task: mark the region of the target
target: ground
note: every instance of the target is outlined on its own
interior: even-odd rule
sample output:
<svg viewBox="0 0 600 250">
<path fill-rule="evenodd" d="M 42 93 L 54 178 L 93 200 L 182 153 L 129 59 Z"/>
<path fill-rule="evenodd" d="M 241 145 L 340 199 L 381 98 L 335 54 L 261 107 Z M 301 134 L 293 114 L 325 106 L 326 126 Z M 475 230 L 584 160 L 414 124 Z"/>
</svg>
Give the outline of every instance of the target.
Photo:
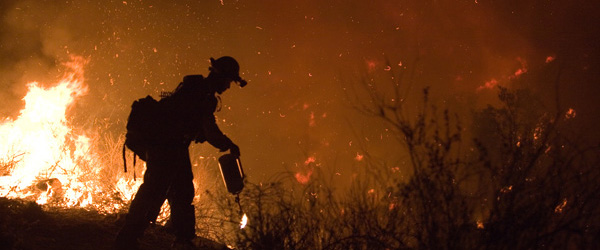
<svg viewBox="0 0 600 250">
<path fill-rule="evenodd" d="M 31 250 L 44 249 L 78 250 L 83 249 L 112 249 L 112 243 L 120 227 L 124 221 L 124 214 L 104 214 L 80 208 L 60 208 L 42 207 L 33 202 L 0 197 L 0 250 L 7 249 Z M 150 226 L 140 244 L 140 248 L 149 250 L 170 249 L 173 237 L 166 229 L 160 226 Z M 217 243 L 212 246 L 198 249 L 222 249 Z"/>
</svg>

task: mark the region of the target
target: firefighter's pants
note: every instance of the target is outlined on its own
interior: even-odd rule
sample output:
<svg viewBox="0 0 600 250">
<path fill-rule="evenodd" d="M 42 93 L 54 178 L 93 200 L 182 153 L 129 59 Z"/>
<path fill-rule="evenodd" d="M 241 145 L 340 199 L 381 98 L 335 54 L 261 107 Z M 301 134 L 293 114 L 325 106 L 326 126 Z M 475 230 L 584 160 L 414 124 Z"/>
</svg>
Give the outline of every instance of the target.
<svg viewBox="0 0 600 250">
<path fill-rule="evenodd" d="M 127 215 L 125 224 L 116 240 L 135 240 L 142 236 L 145 230 L 150 223 L 155 221 L 165 200 L 167 198 L 171 209 L 171 219 L 175 232 L 176 237 L 180 240 L 187 240 L 195 237 L 195 213 L 192 203 L 195 191 L 193 183 L 193 177 L 188 149 L 188 145 L 176 145 L 159 147 L 149 150 L 147 162 L 147 167 L 144 177 L 144 181 L 139 188 L 131 204 Z"/>
</svg>

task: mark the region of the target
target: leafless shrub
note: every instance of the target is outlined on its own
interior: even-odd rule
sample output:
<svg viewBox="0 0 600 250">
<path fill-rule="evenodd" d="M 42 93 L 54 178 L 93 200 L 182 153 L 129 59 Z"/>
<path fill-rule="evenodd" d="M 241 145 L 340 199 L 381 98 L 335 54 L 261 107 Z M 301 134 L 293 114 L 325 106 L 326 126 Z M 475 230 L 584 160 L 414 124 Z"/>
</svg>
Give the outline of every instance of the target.
<svg viewBox="0 0 600 250">
<path fill-rule="evenodd" d="M 222 226 L 229 224 L 232 234 L 227 242 L 241 249 L 535 249 L 540 248 L 593 249 L 599 247 L 600 217 L 599 148 L 576 141 L 567 133 L 569 118 L 561 108 L 551 112 L 533 102 L 534 97 L 525 90 L 498 89 L 499 105 L 474 112 L 473 125 L 469 130 L 473 138 L 468 138 L 457 116 L 446 110 L 439 111 L 429 100 L 429 89 L 424 89 L 421 104 L 409 115 L 406 109 L 400 82 L 394 82 L 384 94 L 369 81 L 362 85 L 368 99 L 354 99 L 357 110 L 386 122 L 396 133 L 398 141 L 405 146 L 405 151 L 397 153 L 408 155 L 412 172 L 408 178 L 384 178 L 390 171 L 388 166 L 372 162 L 367 170 L 359 175 L 350 188 L 340 195 L 333 195 L 333 186 L 327 182 L 322 173 L 315 173 L 310 182 L 304 185 L 295 183 L 292 178 L 281 178 L 271 182 L 255 184 L 249 182 L 242 196 L 242 204 L 249 217 L 249 225 L 244 229 L 235 229 L 240 218 L 233 199 L 224 200 L 213 198 L 224 213 Z M 473 148 L 468 152 L 461 151 L 464 147 Z"/>
<path fill-rule="evenodd" d="M 12 154 L 9 154 L 1 159 L 0 160 L 0 176 L 4 176 L 10 174 L 18 163 L 20 162 L 24 153 L 16 153 Z"/>
<path fill-rule="evenodd" d="M 600 173 L 598 169 L 598 147 L 574 141 L 567 136 L 566 126 L 570 117 L 565 115 L 565 110 L 558 110 L 553 114 L 541 109 L 531 107 L 532 94 L 525 90 L 511 91 L 504 88 L 499 88 L 499 97 L 502 102 L 502 107 L 490 107 L 476 114 L 476 121 L 484 125 L 476 140 L 479 150 L 483 156 L 483 167 L 487 174 L 481 177 L 489 181 L 480 187 L 487 195 L 484 206 L 487 213 L 485 223 L 485 246 L 492 249 L 553 247 L 551 248 L 588 248 L 599 245 L 597 239 L 598 227 L 600 184 L 589 178 L 597 178 Z"/>
</svg>

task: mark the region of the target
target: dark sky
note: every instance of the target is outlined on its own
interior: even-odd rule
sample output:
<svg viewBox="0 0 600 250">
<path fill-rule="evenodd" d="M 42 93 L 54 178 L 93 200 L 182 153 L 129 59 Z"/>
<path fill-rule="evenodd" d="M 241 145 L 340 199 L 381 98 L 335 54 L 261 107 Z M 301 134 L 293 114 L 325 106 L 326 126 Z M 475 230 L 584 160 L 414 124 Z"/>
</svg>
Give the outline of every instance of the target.
<svg viewBox="0 0 600 250">
<path fill-rule="evenodd" d="M 562 71 L 559 85 L 561 105 L 576 110 L 581 130 L 597 135 L 599 82 L 600 29 L 596 23 L 600 5 L 597 1 L 503 0 L 431 0 L 380 0 L 358 1 L 336 0 L 252 0 L 168 1 L 146 0 L 108 1 L 76 0 L 72 1 L 4 0 L 0 3 L 0 87 L 0 117 L 15 117 L 23 104 L 20 100 L 26 93 L 26 83 L 33 80 L 52 85 L 60 74 L 60 63 L 67 61 L 71 54 L 89 58 L 85 76 L 91 92 L 78 101 L 73 110 L 75 121 L 86 126 L 105 126 L 105 133 L 122 134 L 131 101 L 149 94 L 157 98 L 160 92 L 174 89 L 185 74 L 208 74 L 208 58 L 229 55 L 240 61 L 242 76 L 250 82 L 244 89 L 233 88 L 223 95 L 224 109 L 217 114 L 222 128 L 240 147 L 247 172 L 258 181 L 283 170 L 305 173 L 311 170 L 304 164 L 312 156 L 318 166 L 328 166 L 327 172 L 339 172 L 342 179 L 364 163 L 354 160 L 363 145 L 374 155 L 400 164 L 402 157 L 393 157 L 397 143 L 378 120 L 362 116 L 352 109 L 344 90 L 365 80 L 388 81 L 387 61 L 394 72 L 415 71 L 414 83 L 407 99 L 419 99 L 420 87 L 429 86 L 437 104 L 465 110 L 491 102 L 495 92 L 485 87 L 497 84 L 514 87 L 508 81 L 520 74 L 539 75 L 533 83 L 523 83 L 534 89 L 541 99 L 554 99 L 555 91 L 554 83 L 559 67 Z M 215 150 L 201 145 L 198 150 L 209 156 L 217 155 Z"/>
</svg>

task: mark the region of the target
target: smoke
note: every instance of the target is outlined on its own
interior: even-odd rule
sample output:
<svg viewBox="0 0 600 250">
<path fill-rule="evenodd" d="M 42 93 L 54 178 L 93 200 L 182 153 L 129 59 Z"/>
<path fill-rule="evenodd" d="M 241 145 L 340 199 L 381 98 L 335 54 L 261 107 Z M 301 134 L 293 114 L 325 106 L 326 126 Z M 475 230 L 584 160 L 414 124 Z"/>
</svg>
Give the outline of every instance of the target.
<svg viewBox="0 0 600 250">
<path fill-rule="evenodd" d="M 20 100 L 25 94 L 27 81 L 51 82 L 60 75 L 60 64 L 74 54 L 90 59 L 86 71 L 86 80 L 91 92 L 77 103 L 74 119 L 87 126 L 104 126 L 107 133 L 122 134 L 131 102 L 148 94 L 158 97 L 160 91 L 171 91 L 186 74 L 207 74 L 208 58 L 229 55 L 240 61 L 242 77 L 250 82 L 244 89 L 233 88 L 223 95 L 223 110 L 217 113 L 221 127 L 241 148 L 247 172 L 259 179 L 287 169 L 296 172 L 308 171 L 304 163 L 311 156 L 317 164 L 328 165 L 345 176 L 352 168 L 363 164 L 355 159 L 363 144 L 373 155 L 391 159 L 397 150 L 393 135 L 378 120 L 363 117 L 350 107 L 343 90 L 363 80 L 388 81 L 389 70 L 415 72 L 408 98 L 419 99 L 420 87 L 430 86 L 435 99 L 442 105 L 449 105 L 468 111 L 474 103 L 485 104 L 495 97 L 493 90 L 482 88 L 486 83 L 509 84 L 509 78 L 526 65 L 529 74 L 539 69 L 564 66 L 560 89 L 564 107 L 577 110 L 578 117 L 599 117 L 592 99 L 598 94 L 598 28 L 594 24 L 599 4 L 583 1 L 399 1 L 274 1 L 217 1 L 159 1 L 155 0 L 97 1 L 41 1 L 11 0 L 0 3 L 0 71 L 1 75 L 0 112 L 1 117 L 15 116 L 23 105 Z M 532 85 L 544 99 L 553 99 L 554 89 L 550 81 Z M 197 146 L 206 156 L 215 156 L 218 152 L 208 146 Z M 548 56 L 555 58 L 556 65 L 550 67 L 545 61 Z"/>
<path fill-rule="evenodd" d="M 26 20 L 19 20 L 15 6 L 15 1 L 2 1 L 0 10 L 2 15 L 2 24 L 0 27 L 0 72 L 3 78 L 0 82 L 0 86 L 3 90 L 0 94 L 0 110 L 3 114 L 14 115 L 20 106 L 19 101 L 26 93 L 26 89 L 24 84 L 17 84 L 23 81 L 24 72 L 34 67 L 41 68 L 46 71 L 49 63 L 53 61 L 44 54 L 39 32 L 34 25 Z M 38 76 L 40 73 L 32 73 Z"/>
</svg>

